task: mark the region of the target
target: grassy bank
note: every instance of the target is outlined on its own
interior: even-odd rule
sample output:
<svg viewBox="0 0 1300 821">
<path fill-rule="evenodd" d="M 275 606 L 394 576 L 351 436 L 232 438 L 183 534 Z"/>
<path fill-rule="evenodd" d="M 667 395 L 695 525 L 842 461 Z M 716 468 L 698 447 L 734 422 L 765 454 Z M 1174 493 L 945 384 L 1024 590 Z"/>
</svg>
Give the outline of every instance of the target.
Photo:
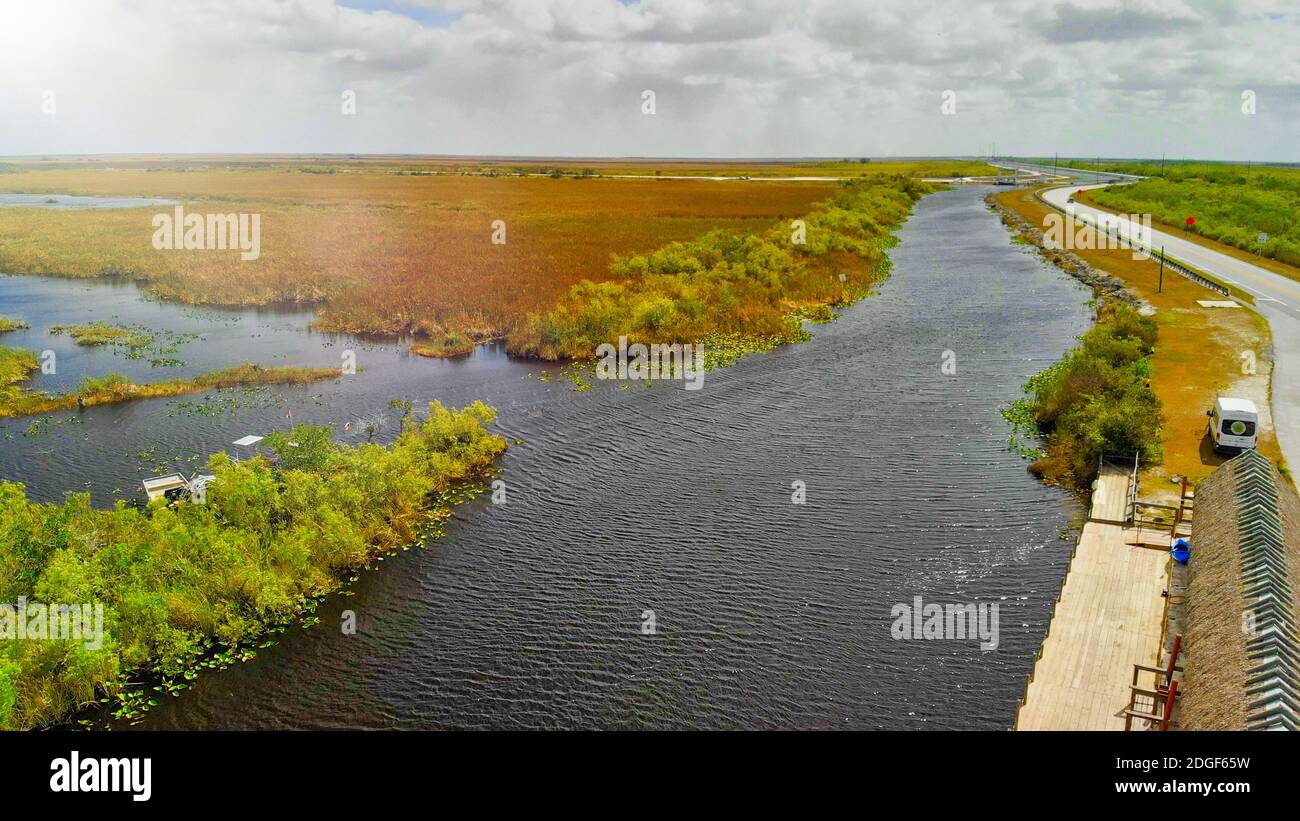
<svg viewBox="0 0 1300 821">
<path fill-rule="evenodd" d="M 1152 315 L 1158 330 L 1151 361 L 1151 386 L 1161 401 L 1164 422 L 1160 435 L 1161 463 L 1144 465 L 1147 475 L 1157 478 L 1187 477 L 1196 483 L 1225 459 L 1213 453 L 1206 432 L 1205 412 L 1218 394 L 1251 398 L 1266 412 L 1272 364 L 1271 337 L 1267 323 L 1255 312 L 1242 308 L 1203 307 L 1198 301 L 1221 299 L 1216 294 L 1166 269 L 1162 285 L 1158 263 L 1147 259 L 1134 259 L 1130 249 L 1095 249 L 1066 252 L 1048 250 L 1044 255 L 1094 286 L 1102 297 L 1121 301 L 1128 299 Z M 1013 215 L 1012 230 L 1042 231 L 1046 214 L 1053 213 L 1027 190 L 996 194 L 994 201 Z M 1280 451 L 1270 424 L 1261 424 L 1260 451 L 1280 461 Z M 1255 373 L 1243 373 L 1243 357 L 1247 355 L 1255 362 Z M 1161 488 L 1174 488 L 1170 482 L 1154 482 L 1149 485 L 1156 496 Z M 1037 245 L 1038 239 L 1029 233 L 1025 240 Z"/>
<path fill-rule="evenodd" d="M 20 384 L 38 367 L 35 357 L 29 351 L 0 348 L 0 418 L 23 416 L 140 399 L 170 397 L 215 389 L 264 385 L 305 384 L 340 377 L 337 369 L 278 367 L 267 368 L 248 363 L 191 378 L 140 384 L 133 383 L 125 376 L 110 374 L 102 378 L 86 377 L 75 392 L 56 395 L 25 390 Z"/>
<path fill-rule="evenodd" d="M 1025 387 L 1026 397 L 1013 404 L 1005 416 L 1023 432 L 1039 432 L 1044 438 L 1044 449 L 1029 469 L 1045 480 L 1085 490 L 1096 477 L 1100 457 L 1107 454 L 1140 454 L 1144 463 L 1160 462 L 1161 403 L 1149 383 L 1158 329 L 1153 319 L 1141 316 L 1130 306 L 1110 302 L 1102 304 L 1096 325 L 1081 337 L 1079 346 L 1071 350 L 1060 362 L 1031 378 Z"/>
<path fill-rule="evenodd" d="M 712 232 L 690 241 L 673 243 L 651 252 L 617 259 L 611 267 L 611 281 L 578 283 L 552 310 L 532 315 L 522 329 L 506 337 L 509 352 L 549 360 L 590 358 L 601 343 L 615 343 L 621 335 L 645 343 L 697 342 L 723 338 L 762 340 L 766 347 L 803 338 L 798 313 L 856 301 L 887 274 L 889 262 L 885 250 L 896 241 L 891 232 L 908 216 L 914 202 L 930 189 L 912 178 L 885 177 L 848 183 L 833 199 L 802 217 L 803 232 L 791 222 L 781 222 L 760 233 L 746 235 Z"/>
<path fill-rule="evenodd" d="M 0 316 L 0 333 L 3 333 L 17 330 L 26 329 L 30 327 L 26 321 L 14 317 Z"/>
<path fill-rule="evenodd" d="M 35 355 L 28 350 L 0 347 L 0 408 L 3 406 L 11 393 L 19 393 L 21 389 L 15 386 L 27 379 L 33 371 L 39 368 L 39 364 Z"/>
<path fill-rule="evenodd" d="M 255 640 L 313 610 L 317 600 L 382 555 L 410 543 L 449 514 L 453 490 L 464 480 L 479 480 L 506 448 L 506 440 L 487 431 L 495 412 L 480 402 L 456 412 L 433 402 L 425 420 L 406 415 L 398 438 L 390 447 L 333 445 L 326 429 L 304 426 L 266 440 L 284 462 L 277 470 L 261 459 L 232 462 L 223 452 L 212 457 L 207 467 L 217 477 L 203 505 L 153 506 L 145 512 L 120 503 L 112 510 L 93 509 L 88 494 L 73 494 L 61 505 L 30 503 L 21 484 L 0 483 L 0 602 L 101 603 L 105 611 L 103 645 L 95 649 L 80 641 L 0 639 L 0 729 L 22 729 L 46 725 L 101 697 L 113 700 L 119 710 L 136 711 L 163 692 L 178 690 L 202 668 L 222 660 L 250 658 Z M 127 682 L 145 678 L 159 683 L 142 695 Z"/>
</svg>

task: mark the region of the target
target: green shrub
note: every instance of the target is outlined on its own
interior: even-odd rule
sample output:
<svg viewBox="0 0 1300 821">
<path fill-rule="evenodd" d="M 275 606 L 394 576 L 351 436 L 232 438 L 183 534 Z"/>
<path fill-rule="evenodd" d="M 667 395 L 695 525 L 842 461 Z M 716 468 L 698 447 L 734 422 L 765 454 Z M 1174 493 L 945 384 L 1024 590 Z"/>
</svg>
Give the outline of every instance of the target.
<svg viewBox="0 0 1300 821">
<path fill-rule="evenodd" d="M 662 330 L 667 326 L 669 321 L 676 311 L 674 303 L 671 299 L 663 297 L 654 297 L 640 304 L 636 310 L 636 324 L 652 333 Z"/>
<path fill-rule="evenodd" d="M 1095 478 L 1100 458 L 1105 454 L 1126 455 L 1139 454 L 1146 463 L 1160 460 L 1161 403 L 1149 384 L 1151 360 L 1158 332 L 1155 320 L 1142 316 L 1128 306 L 1104 307 L 1097 324 L 1080 338 L 1080 345 L 1068 353 L 1062 361 L 1031 378 L 1025 387 L 1026 399 L 1014 404 L 1003 413 L 1020 433 L 1032 423 L 1045 438 L 1044 452 L 1030 468 L 1048 480 L 1086 489 Z"/>
<path fill-rule="evenodd" d="M 334 450 L 330 429 L 323 426 L 300 424 L 290 432 L 274 431 L 265 437 L 266 444 L 276 455 L 282 467 L 292 470 L 306 470 L 319 471 L 325 469 Z"/>
<path fill-rule="evenodd" d="M 330 444 L 327 429 L 305 426 L 267 438 L 282 455 L 283 468 L 272 468 L 263 458 L 235 462 L 222 452 L 209 459 L 208 470 L 215 475 L 203 505 L 154 503 L 145 511 L 121 502 L 109 510 L 91 508 L 89 494 L 70 494 L 62 505 L 29 502 L 21 484 L 0 482 L 0 601 L 13 603 L 19 596 L 46 603 L 102 603 L 105 612 L 103 645 L 92 649 L 77 641 L 0 639 L 0 728 L 23 729 L 49 724 L 101 693 L 117 695 L 141 675 L 167 684 L 192 678 L 202 660 L 223 649 L 247 654 L 250 641 L 312 609 L 316 598 L 338 588 L 342 578 L 386 552 L 411 543 L 448 512 L 447 493 L 461 480 L 479 480 L 506 446 L 504 439 L 487 432 L 495 413 L 481 402 L 455 412 L 435 402 L 424 420 L 409 418 L 391 447 L 368 444 L 357 447 Z"/>
</svg>

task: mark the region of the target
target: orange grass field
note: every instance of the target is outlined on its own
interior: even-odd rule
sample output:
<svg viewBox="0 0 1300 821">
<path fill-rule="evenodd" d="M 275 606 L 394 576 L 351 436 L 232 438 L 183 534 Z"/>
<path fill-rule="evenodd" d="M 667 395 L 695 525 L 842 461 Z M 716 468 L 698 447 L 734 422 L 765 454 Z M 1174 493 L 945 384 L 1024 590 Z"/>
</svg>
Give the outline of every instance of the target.
<svg viewBox="0 0 1300 821">
<path fill-rule="evenodd" d="M 259 214 L 261 229 L 260 257 L 244 261 L 237 251 L 155 250 L 153 215 L 173 211 L 170 206 L 78 211 L 0 207 L 0 272 L 78 277 L 119 276 L 134 279 L 164 299 L 196 304 L 253 305 L 298 302 L 319 307 L 319 330 L 440 336 L 451 331 L 477 340 L 509 334 L 531 313 L 545 312 L 581 280 L 605 281 L 613 256 L 642 253 L 716 229 L 739 233 L 760 233 L 778 222 L 803 215 L 838 192 L 836 182 L 650 180 L 462 174 L 466 160 L 338 159 L 69 158 L 51 161 L 13 161 L 0 164 L 0 192 L 163 197 L 181 201 L 187 213 Z M 985 168 L 981 163 L 862 163 L 871 173 L 974 173 Z M 838 169 L 773 164 L 763 168 L 790 174 L 840 173 Z M 681 164 L 698 173 L 733 172 L 748 165 Z M 666 165 L 623 164 L 621 170 L 650 174 Z M 505 223 L 505 244 L 491 242 L 497 219 Z M 570 173 L 591 166 L 580 162 L 567 166 Z"/>
<path fill-rule="evenodd" d="M 717 229 L 751 233 L 804 213 L 835 190 L 827 183 L 668 181 L 335 174 L 251 170 L 179 172 L 50 171 L 0 176 L 0 187 L 28 192 L 158 196 L 179 199 L 190 213 L 260 213 L 261 258 L 242 262 L 237 251 L 157 251 L 152 244 L 152 216 L 171 207 L 82 211 L 0 207 L 0 272 L 88 277 L 116 274 L 138 279 L 161 298 L 190 303 L 255 306 L 290 301 L 320 303 L 320 329 L 388 334 L 460 331 L 479 337 L 503 335 L 526 313 L 546 310 L 579 281 L 607 279 L 611 255 L 641 252 Z M 495 220 L 505 222 L 506 244 L 491 243 Z"/>
</svg>

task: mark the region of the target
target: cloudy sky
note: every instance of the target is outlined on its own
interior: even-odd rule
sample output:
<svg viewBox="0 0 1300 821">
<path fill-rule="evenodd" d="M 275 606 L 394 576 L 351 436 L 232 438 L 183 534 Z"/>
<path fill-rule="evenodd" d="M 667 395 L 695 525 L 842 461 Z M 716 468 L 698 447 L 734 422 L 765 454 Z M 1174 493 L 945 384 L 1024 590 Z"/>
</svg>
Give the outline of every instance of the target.
<svg viewBox="0 0 1300 821">
<path fill-rule="evenodd" d="M 985 3 L 961 0 L 371 0 L 0 0 L 0 155 L 163 152 L 398 153 L 600 156 L 846 156 L 987 154 L 996 141 L 999 153 L 1171 157 L 1300 161 L 1300 9 L 1295 0 L 1013 0 Z M 643 91 L 654 91 L 654 114 L 643 113 Z M 347 91 L 355 94 L 355 115 L 342 112 Z M 1253 91 L 1254 113 L 1243 112 L 1243 93 Z M 942 111 L 948 91 L 956 113 Z"/>
</svg>

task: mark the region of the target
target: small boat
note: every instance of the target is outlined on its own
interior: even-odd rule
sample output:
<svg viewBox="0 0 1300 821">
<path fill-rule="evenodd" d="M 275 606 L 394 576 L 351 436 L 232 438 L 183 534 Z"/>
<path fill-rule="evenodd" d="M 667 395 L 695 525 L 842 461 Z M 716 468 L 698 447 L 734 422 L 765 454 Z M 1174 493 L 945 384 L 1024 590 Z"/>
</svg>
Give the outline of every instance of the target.
<svg viewBox="0 0 1300 821">
<path fill-rule="evenodd" d="M 183 474 L 175 473 L 146 479 L 142 483 L 148 500 L 152 501 L 159 498 L 165 498 L 169 501 L 177 501 L 188 493 L 188 482 Z"/>
<path fill-rule="evenodd" d="M 214 475 L 197 473 L 187 479 L 181 472 L 145 479 L 142 483 L 149 502 L 159 498 L 165 498 L 169 504 L 184 500 L 199 504 L 204 504 L 207 487 L 216 479 Z"/>
<path fill-rule="evenodd" d="M 166 498 L 169 504 L 182 500 L 188 500 L 197 504 L 204 504 L 207 487 L 216 477 L 210 474 L 196 473 L 188 479 L 181 472 L 144 479 L 142 483 L 149 502 L 159 498 Z M 241 453 L 245 458 L 258 455 L 257 446 L 264 438 L 258 435 L 247 435 L 231 443 L 237 447 L 235 461 L 239 461 Z"/>
</svg>

